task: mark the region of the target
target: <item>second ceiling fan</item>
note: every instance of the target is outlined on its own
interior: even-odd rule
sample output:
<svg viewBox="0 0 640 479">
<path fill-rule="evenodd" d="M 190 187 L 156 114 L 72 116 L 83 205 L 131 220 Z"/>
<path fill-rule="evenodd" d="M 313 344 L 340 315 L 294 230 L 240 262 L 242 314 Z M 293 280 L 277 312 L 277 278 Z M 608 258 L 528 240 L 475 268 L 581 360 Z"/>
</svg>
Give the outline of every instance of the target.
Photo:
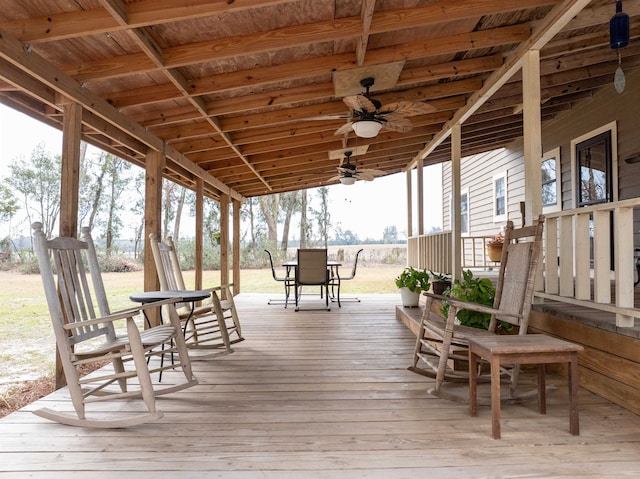
<svg viewBox="0 0 640 479">
<path fill-rule="evenodd" d="M 344 151 L 345 161 L 341 165 L 337 167 L 339 174 L 331 178 L 330 180 L 338 180 L 343 184 L 349 185 L 354 184 L 357 179 L 361 179 L 367 181 L 371 181 L 376 177 L 386 174 L 382 171 L 373 169 L 358 169 L 355 164 L 350 163 L 350 158 L 352 154 L 352 151 Z"/>
</svg>

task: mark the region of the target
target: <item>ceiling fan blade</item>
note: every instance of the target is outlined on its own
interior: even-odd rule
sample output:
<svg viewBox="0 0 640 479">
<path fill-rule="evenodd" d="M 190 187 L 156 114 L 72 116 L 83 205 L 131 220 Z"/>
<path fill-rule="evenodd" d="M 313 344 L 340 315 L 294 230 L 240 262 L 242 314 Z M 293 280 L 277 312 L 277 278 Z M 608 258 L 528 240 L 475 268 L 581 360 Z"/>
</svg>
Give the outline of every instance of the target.
<svg viewBox="0 0 640 479">
<path fill-rule="evenodd" d="M 350 121 L 345 124 L 339 128 L 338 128 L 334 134 L 336 136 L 345 135 L 352 131 L 352 122 Z"/>
<path fill-rule="evenodd" d="M 379 114 L 384 115 L 392 113 L 397 113 L 406 116 L 413 116 L 426 114 L 434 112 L 436 109 L 432 105 L 423 102 L 399 101 L 400 102 L 391 103 L 380 108 Z"/>
<path fill-rule="evenodd" d="M 334 176 L 328 179 L 327 181 L 336 181 L 340 180 L 340 175 L 335 175 L 337 176 Z"/>
<path fill-rule="evenodd" d="M 364 168 L 366 169 L 358 170 L 358 171 L 363 173 L 375 176 L 381 176 L 385 175 L 385 172 L 381 170 L 372 169 Z"/>
<path fill-rule="evenodd" d="M 383 129 L 404 133 L 408 132 L 412 129 L 412 125 L 409 119 L 399 115 L 395 116 L 388 115 L 383 117 L 382 126 Z"/>
<path fill-rule="evenodd" d="M 371 113 L 376 111 L 376 107 L 374 103 L 369 99 L 363 95 L 354 95 L 343 98 L 343 102 L 352 110 L 360 111 L 364 110 Z"/>
</svg>

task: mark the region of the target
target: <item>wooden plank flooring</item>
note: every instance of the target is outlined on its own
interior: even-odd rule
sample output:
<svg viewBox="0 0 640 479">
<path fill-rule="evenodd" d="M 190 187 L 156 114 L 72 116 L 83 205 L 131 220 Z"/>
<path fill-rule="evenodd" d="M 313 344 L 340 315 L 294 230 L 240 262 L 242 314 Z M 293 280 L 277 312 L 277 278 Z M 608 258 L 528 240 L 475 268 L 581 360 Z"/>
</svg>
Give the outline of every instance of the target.
<svg viewBox="0 0 640 479">
<path fill-rule="evenodd" d="M 433 381 L 408 371 L 414 344 L 413 334 L 394 317 L 398 295 L 362 295 L 362 303 L 344 303 L 340 310 L 334 303 L 331 311 L 299 311 L 266 305 L 267 295 L 245 294 L 236 297 L 246 341 L 235 345 L 235 353 L 213 359 L 193 361 L 200 385 L 157 401 L 165 416 L 157 422 L 121 430 L 97 430 L 64 426 L 38 418 L 29 412 L 44 403 L 58 410 L 71 410 L 64 389 L 0 421 L 0 476 L 4 478 L 202 478 L 291 479 L 502 478 L 517 477 L 538 478 L 579 477 L 608 478 L 637 477 L 640 472 L 640 417 L 581 389 L 579 395 L 581 436 L 570 435 L 565 380 L 552 376 L 547 381 L 559 387 L 548 396 L 548 415 L 538 415 L 536 402 L 502 406 L 502 440 L 492 440 L 490 407 L 480 407 L 478 417 L 470 418 L 467 405 L 432 397 L 427 392 Z M 99 406 L 120 414 L 131 405 L 119 403 Z M 302 307 L 318 304 L 306 297 Z"/>
</svg>

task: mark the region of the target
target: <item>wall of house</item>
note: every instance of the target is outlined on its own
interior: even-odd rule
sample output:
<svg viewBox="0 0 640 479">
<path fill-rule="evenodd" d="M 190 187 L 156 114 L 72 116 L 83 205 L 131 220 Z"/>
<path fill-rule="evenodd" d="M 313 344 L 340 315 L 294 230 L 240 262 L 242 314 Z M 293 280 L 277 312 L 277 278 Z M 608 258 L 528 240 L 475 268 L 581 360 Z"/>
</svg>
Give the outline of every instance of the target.
<svg viewBox="0 0 640 479">
<path fill-rule="evenodd" d="M 602 89 L 590 99 L 578 103 L 570 110 L 557 116 L 554 120 L 544 123 L 542 129 L 543 153 L 560 146 L 563 209 L 573 208 L 573 193 L 571 173 L 571 140 L 582 136 L 598 128 L 615 121 L 617 125 L 618 173 L 618 200 L 640 197 L 640 135 L 637 118 L 640 113 L 640 69 L 626 73 L 626 90 L 621 94 L 617 93 L 612 84 Z M 461 159 L 461 188 L 469 190 L 470 225 L 469 235 L 494 235 L 505 222 L 493 222 L 493 175 L 507 171 L 508 201 L 508 216 L 517 226 L 521 224 L 520 202 L 524 200 L 524 161 L 522 140 L 518 140 L 502 150 L 496 150 Z M 443 195 L 443 230 L 451 230 L 451 163 L 443 163 L 442 173 Z M 636 246 L 640 248 L 640 212 L 635 213 Z"/>
<path fill-rule="evenodd" d="M 469 236 L 475 236 L 494 235 L 505 225 L 506 221 L 495 222 L 493 216 L 493 177 L 506 171 L 507 185 L 507 218 L 513 221 L 516 226 L 520 226 L 522 222 L 520 210 L 520 202 L 524 200 L 524 169 L 522 140 L 518 140 L 507 148 L 488 152 L 461 159 L 461 190 L 467 189 L 469 201 Z M 445 231 L 451 229 L 451 162 L 443 163 L 442 172 L 443 198 L 443 227 Z M 486 167 L 491 164 L 491 168 Z"/>
<path fill-rule="evenodd" d="M 638 123 L 638 116 L 640 112 L 640 69 L 626 73 L 626 86 L 623 94 L 618 94 L 613 87 L 613 71 L 611 85 L 605 87 L 590 99 L 575 105 L 571 110 L 560 115 L 552 121 L 542 125 L 543 151 L 547 151 L 559 146 L 561 158 L 562 192 L 563 209 L 574 208 L 573 196 L 574 192 L 571 175 L 571 141 L 611 122 L 616 122 L 618 158 L 618 200 L 640 197 L 640 137 Z M 636 246 L 640 246 L 640 215 L 637 211 L 635 215 Z M 625 161 L 637 157 L 637 163 Z"/>
</svg>

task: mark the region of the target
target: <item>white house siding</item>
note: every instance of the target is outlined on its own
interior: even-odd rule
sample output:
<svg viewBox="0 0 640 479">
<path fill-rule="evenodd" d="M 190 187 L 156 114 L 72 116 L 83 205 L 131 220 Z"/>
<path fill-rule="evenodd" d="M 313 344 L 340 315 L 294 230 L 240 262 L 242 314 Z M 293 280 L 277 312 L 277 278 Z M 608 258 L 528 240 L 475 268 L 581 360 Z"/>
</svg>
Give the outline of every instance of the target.
<svg viewBox="0 0 640 479">
<path fill-rule="evenodd" d="M 613 85 L 605 87 L 590 99 L 574 105 L 571 110 L 542 125 L 543 153 L 560 146 L 562 193 L 562 209 L 573 208 L 571 168 L 571 141 L 611 122 L 617 122 L 618 156 L 618 200 L 640 197 L 640 128 L 639 124 L 640 110 L 640 70 L 627 73 L 625 92 L 617 94 Z M 521 224 L 521 219 L 519 203 L 524 200 L 523 144 L 521 139 L 514 142 L 506 149 L 488 152 L 461 159 L 461 189 L 469 189 L 470 219 L 470 235 L 494 234 L 504 223 L 494 223 L 492 212 L 493 189 L 492 184 L 493 176 L 507 170 L 508 206 L 508 216 L 517 226 Z M 450 230 L 451 163 L 447 162 L 443 166 L 443 230 Z M 636 246 L 640 247 L 640 212 L 635 213 Z M 628 163 L 624 160 L 637 157 L 638 163 Z M 610 77 L 613 83 L 613 70 Z"/>
<path fill-rule="evenodd" d="M 507 183 L 507 217 L 517 225 L 521 225 L 520 201 L 524 201 L 524 171 L 522 147 L 522 141 L 518 140 L 507 149 L 495 150 L 463 158 L 461 162 L 461 190 L 469 189 L 469 211 L 470 215 L 469 234 L 473 236 L 494 235 L 505 225 L 504 221 L 494 222 L 493 213 L 493 176 L 506 171 Z M 450 230 L 451 226 L 450 206 L 451 188 L 451 162 L 446 162 L 442 167 L 443 182 L 443 230 Z"/>
<path fill-rule="evenodd" d="M 542 129 L 543 143 L 543 152 L 559 146 L 561 150 L 563 210 L 573 208 L 573 188 L 571 174 L 571 141 L 611 122 L 616 122 L 618 155 L 618 200 L 640 197 L 640 131 L 638 119 L 640 115 L 640 70 L 627 73 L 625 91 L 619 95 L 613 87 L 613 70 L 611 74 L 612 84 L 602 89 L 590 99 L 575 105 L 571 110 L 544 124 Z M 640 213 L 636 211 L 634 217 L 635 244 L 640 246 Z M 638 157 L 639 163 L 627 163 L 625 160 L 634 157 Z"/>
</svg>

